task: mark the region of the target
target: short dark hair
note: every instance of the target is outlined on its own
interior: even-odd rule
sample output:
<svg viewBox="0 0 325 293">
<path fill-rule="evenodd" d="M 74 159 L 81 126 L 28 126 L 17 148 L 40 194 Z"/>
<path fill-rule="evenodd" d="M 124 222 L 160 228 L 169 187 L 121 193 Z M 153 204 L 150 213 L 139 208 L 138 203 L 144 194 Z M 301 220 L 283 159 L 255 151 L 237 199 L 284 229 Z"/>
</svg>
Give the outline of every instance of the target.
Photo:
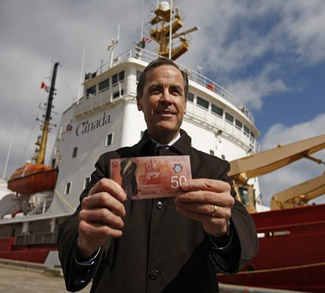
<svg viewBox="0 0 325 293">
<path fill-rule="evenodd" d="M 184 91 L 185 99 L 187 100 L 189 89 L 188 74 L 184 71 L 179 68 L 177 64 L 170 59 L 162 57 L 159 58 L 154 60 L 150 62 L 141 74 L 139 80 L 137 87 L 137 96 L 142 99 L 143 93 L 143 92 L 146 80 L 147 73 L 151 70 L 160 66 L 165 65 L 169 65 L 173 66 L 178 69 L 181 73 L 183 77 L 184 83 Z"/>
</svg>

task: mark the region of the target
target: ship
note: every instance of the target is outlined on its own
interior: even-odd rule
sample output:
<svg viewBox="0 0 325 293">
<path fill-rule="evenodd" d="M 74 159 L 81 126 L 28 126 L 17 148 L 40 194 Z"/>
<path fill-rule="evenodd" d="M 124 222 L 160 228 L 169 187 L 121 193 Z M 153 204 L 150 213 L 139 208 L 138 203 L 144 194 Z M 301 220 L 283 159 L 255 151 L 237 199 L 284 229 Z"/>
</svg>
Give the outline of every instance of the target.
<svg viewBox="0 0 325 293">
<path fill-rule="evenodd" d="M 119 42 L 119 35 L 108 47 L 110 57 L 107 63 L 102 63 L 99 68 L 84 75 L 83 88 L 83 95 L 63 112 L 48 167 L 54 173 L 55 183 L 44 188 L 37 184 L 31 183 L 24 171 L 30 165 L 25 165 L 17 170 L 8 182 L 8 186 L 12 191 L 0 201 L 0 258 L 56 265 L 60 266 L 56 244 L 58 230 L 66 218 L 74 212 L 79 203 L 79 196 L 88 183 L 96 161 L 102 153 L 137 143 L 142 136 L 146 125 L 141 113 L 137 110 L 136 97 L 136 88 L 140 74 L 149 62 L 161 56 L 175 60 L 189 50 L 189 34 L 199 29 L 195 27 L 179 32 L 184 25 L 179 10 L 164 0 L 155 8 L 153 18 L 149 21 L 150 27 L 149 38 L 141 36 L 132 48 L 118 55 L 114 55 Z M 304 247 L 309 246 L 317 259 L 325 242 L 324 209 L 323 205 L 266 211 L 266 207 L 262 205 L 257 196 L 260 192 L 258 178 L 260 172 L 249 172 L 242 163 L 248 158 L 253 161 L 262 153 L 257 139 L 260 134 L 255 124 L 253 116 L 245 106 L 224 88 L 198 71 L 176 62 L 179 67 L 189 74 L 189 94 L 187 100 L 187 108 L 182 127 L 192 138 L 192 143 L 195 148 L 227 160 L 231 163 L 237 197 L 252 214 L 259 234 L 260 250 L 259 255 L 240 272 L 233 276 L 219 275 L 220 281 L 226 284 L 231 284 L 300 290 L 313 289 L 311 282 L 319 278 L 314 290 L 325 290 L 325 283 L 321 276 L 321 270 L 318 266 L 304 267 L 313 258 L 305 253 L 305 258 L 300 258 L 306 278 L 297 277 L 303 286 L 293 277 L 287 282 L 284 273 L 288 267 L 296 267 L 300 264 L 285 261 L 297 258 L 295 253 L 302 253 Z M 309 241 L 308 245 L 296 245 L 294 236 L 300 232 L 302 224 L 312 219 L 307 212 L 311 210 L 315 224 L 311 230 L 305 229 L 310 237 L 323 235 L 317 243 Z M 271 163 L 263 158 L 257 158 L 258 162 L 278 168 L 292 162 L 294 155 L 281 164 L 274 162 L 276 149 L 270 151 Z M 158 42 L 158 53 L 146 50 L 148 39 Z M 35 180 L 40 170 L 43 177 L 47 172 L 45 168 L 28 169 Z M 302 154 L 306 155 L 321 147 L 311 147 L 309 143 Z M 265 170 L 256 165 L 252 165 L 254 170 Z M 16 178 L 22 179 L 21 184 L 15 184 Z M 274 256 L 273 246 L 280 255 Z M 309 273 L 313 273 L 314 277 L 308 280 Z"/>
</svg>

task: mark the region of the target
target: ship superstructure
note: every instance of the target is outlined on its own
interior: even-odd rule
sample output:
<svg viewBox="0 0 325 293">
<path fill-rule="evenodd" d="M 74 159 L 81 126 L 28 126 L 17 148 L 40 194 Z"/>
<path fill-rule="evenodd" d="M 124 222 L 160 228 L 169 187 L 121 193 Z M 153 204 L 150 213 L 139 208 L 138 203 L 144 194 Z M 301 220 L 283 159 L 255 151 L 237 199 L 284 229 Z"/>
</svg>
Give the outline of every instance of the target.
<svg viewBox="0 0 325 293">
<path fill-rule="evenodd" d="M 74 208 L 78 203 L 80 194 L 89 180 L 89 176 L 94 169 L 94 165 L 100 154 L 120 147 L 134 145 L 141 137 L 143 132 L 146 128 L 142 113 L 137 110 L 136 99 L 136 87 L 140 73 L 150 61 L 159 56 L 143 49 L 135 48 L 118 57 L 112 67 L 101 68 L 92 75 L 93 77 L 86 80 L 84 84 L 85 89 L 83 98 L 66 111 L 63 116 L 52 159 L 60 170 L 56 189 Z M 250 152 L 255 152 L 258 147 L 255 137 L 259 134 L 254 124 L 253 118 L 248 111 L 243 111 L 243 106 L 221 87 L 201 74 L 182 66 L 190 75 L 190 91 L 187 104 L 187 110 L 182 127 L 192 136 L 193 146 L 203 151 L 220 157 L 229 160 L 245 156 Z M 65 205 L 61 202 L 62 210 L 66 211 Z M 101 75 L 96 73 L 102 71 Z"/>
</svg>

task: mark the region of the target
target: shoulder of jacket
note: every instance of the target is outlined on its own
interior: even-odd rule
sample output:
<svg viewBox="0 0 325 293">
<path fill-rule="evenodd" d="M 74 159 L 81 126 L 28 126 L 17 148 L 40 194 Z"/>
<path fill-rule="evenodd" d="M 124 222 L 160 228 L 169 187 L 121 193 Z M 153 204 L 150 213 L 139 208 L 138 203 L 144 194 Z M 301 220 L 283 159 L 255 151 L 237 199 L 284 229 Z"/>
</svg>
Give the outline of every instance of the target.
<svg viewBox="0 0 325 293">
<path fill-rule="evenodd" d="M 136 145 L 132 145 L 134 146 L 129 146 L 120 148 L 116 150 L 106 152 L 101 155 L 100 158 L 107 160 L 108 159 L 123 157 L 131 157 L 136 155 Z"/>
<path fill-rule="evenodd" d="M 208 162 L 215 161 L 219 163 L 224 163 L 228 162 L 220 158 L 210 154 L 204 152 L 196 149 L 193 147 L 191 147 L 191 154 L 196 157 L 197 157 L 201 160 L 208 161 Z"/>
</svg>

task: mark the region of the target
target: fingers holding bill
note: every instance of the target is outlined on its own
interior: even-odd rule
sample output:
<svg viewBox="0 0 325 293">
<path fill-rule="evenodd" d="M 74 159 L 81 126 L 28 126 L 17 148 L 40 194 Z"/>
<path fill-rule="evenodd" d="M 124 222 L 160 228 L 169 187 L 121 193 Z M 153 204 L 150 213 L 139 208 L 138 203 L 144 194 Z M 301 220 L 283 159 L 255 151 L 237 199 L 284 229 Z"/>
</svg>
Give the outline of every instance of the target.
<svg viewBox="0 0 325 293">
<path fill-rule="evenodd" d="M 227 219 L 231 217 L 231 211 L 229 207 L 227 207 L 219 206 L 215 204 L 211 204 L 192 202 L 184 202 L 177 199 L 175 201 L 178 209 L 181 209 L 188 212 L 189 213 L 193 213 L 198 214 L 205 217 L 222 218 L 227 218 Z"/>
<path fill-rule="evenodd" d="M 204 178 L 199 178 L 197 179 L 193 179 L 185 181 L 181 186 L 182 190 L 186 192 L 187 191 L 203 190 L 207 191 L 220 192 L 226 192 L 230 193 L 231 188 L 229 184 L 227 182 L 219 180 Z"/>
<path fill-rule="evenodd" d="M 99 181 L 90 189 L 89 194 L 90 195 L 96 194 L 102 192 L 106 192 L 110 194 L 118 200 L 123 202 L 124 201 L 126 200 L 126 196 L 125 192 L 121 186 L 117 183 L 111 179 L 105 178 L 104 178 Z"/>
</svg>

